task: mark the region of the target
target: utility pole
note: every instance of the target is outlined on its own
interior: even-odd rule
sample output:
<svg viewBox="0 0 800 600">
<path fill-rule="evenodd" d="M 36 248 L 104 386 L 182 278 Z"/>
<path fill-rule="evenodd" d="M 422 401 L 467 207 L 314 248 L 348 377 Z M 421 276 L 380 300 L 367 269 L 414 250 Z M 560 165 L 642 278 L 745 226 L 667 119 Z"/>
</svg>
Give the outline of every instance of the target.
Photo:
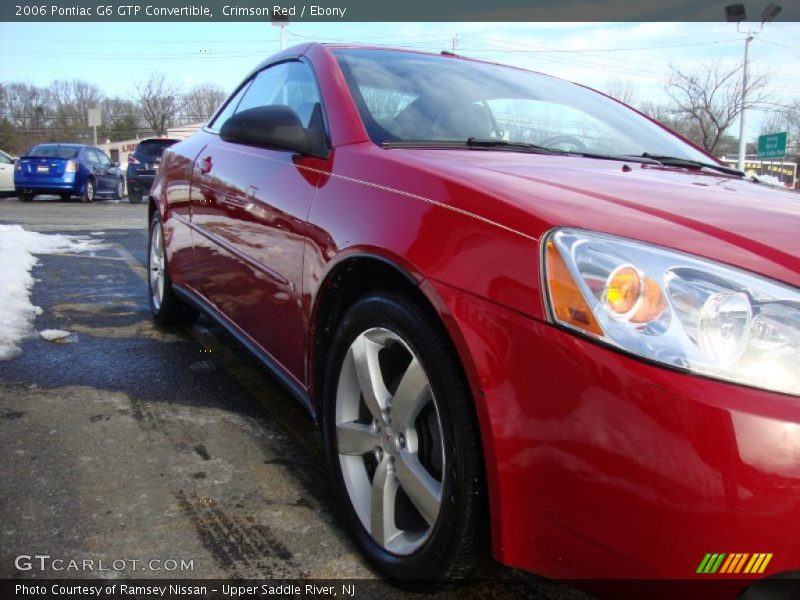
<svg viewBox="0 0 800 600">
<path fill-rule="evenodd" d="M 457 50 L 458 46 L 458 37 L 457 33 L 455 33 L 452 38 L 452 53 L 455 54 Z"/>
<path fill-rule="evenodd" d="M 745 42 L 742 85 L 742 91 L 739 136 L 738 161 L 738 170 L 745 171 L 746 149 L 746 132 L 745 128 L 746 114 L 747 88 L 749 46 L 750 42 L 754 39 L 754 35 L 752 35 L 748 32 Z"/>
<path fill-rule="evenodd" d="M 745 128 L 746 120 L 749 47 L 755 36 L 762 32 L 765 23 L 772 22 L 781 11 L 782 7 L 774 3 L 769 3 L 762 11 L 759 29 L 748 28 L 747 32 L 740 30 L 741 22 L 747 18 L 744 4 L 732 4 L 725 7 L 726 21 L 737 23 L 737 33 L 746 33 L 743 69 L 739 137 L 738 162 L 738 169 L 744 172 L 746 155 L 746 133 Z"/>
<path fill-rule="evenodd" d="M 289 20 L 288 16 L 279 15 L 275 15 L 272 19 L 272 25 L 280 28 L 279 39 L 279 49 L 283 50 L 285 46 L 285 29 L 289 24 Z"/>
</svg>

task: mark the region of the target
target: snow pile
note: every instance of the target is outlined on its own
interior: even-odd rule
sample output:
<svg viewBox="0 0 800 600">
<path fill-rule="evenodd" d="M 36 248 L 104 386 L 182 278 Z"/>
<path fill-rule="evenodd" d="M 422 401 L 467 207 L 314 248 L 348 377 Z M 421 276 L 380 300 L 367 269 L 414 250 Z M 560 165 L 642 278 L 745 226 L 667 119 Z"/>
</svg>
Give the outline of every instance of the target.
<svg viewBox="0 0 800 600">
<path fill-rule="evenodd" d="M 761 183 L 774 186 L 781 187 L 785 187 L 784 183 L 777 177 L 771 175 L 766 174 L 762 175 L 756 175 L 755 178 Z"/>
<path fill-rule="evenodd" d="M 39 332 L 39 335 L 44 339 L 48 341 L 59 341 L 63 340 L 71 335 L 69 331 L 54 329 L 47 329 Z"/>
<path fill-rule="evenodd" d="M 32 322 L 43 311 L 38 307 L 33 305 L 30 300 L 30 294 L 34 281 L 31 271 L 37 262 L 36 254 L 45 254 L 76 253 L 99 250 L 105 248 L 99 240 L 56 234 L 49 235 L 28 231 L 17 225 L 0 225 L 0 360 L 7 360 L 22 353 L 17 343 L 33 333 Z"/>
</svg>

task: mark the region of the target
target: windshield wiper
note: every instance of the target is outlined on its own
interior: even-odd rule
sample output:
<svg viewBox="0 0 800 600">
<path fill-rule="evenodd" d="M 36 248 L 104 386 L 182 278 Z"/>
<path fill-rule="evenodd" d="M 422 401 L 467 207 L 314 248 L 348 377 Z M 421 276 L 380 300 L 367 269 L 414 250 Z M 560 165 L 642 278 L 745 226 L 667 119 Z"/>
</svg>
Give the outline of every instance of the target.
<svg viewBox="0 0 800 600">
<path fill-rule="evenodd" d="M 591 158 L 605 160 L 628 161 L 649 164 L 660 165 L 660 161 L 647 156 L 621 155 L 610 155 L 581 151 L 557 149 L 524 142 L 511 142 L 506 140 L 477 138 L 471 137 L 464 141 L 456 140 L 389 140 L 382 142 L 381 147 L 389 149 L 400 149 L 404 148 L 415 149 L 434 149 L 467 148 L 485 149 L 551 155 Z"/>
<path fill-rule="evenodd" d="M 513 142 L 497 139 L 486 139 L 471 137 L 466 140 L 466 145 L 470 147 L 483 148 L 494 148 L 525 151 L 546 154 L 571 154 L 568 151 L 541 146 L 535 144 L 523 142 Z"/>
<path fill-rule="evenodd" d="M 745 173 L 737 169 L 732 168 L 713 163 L 700 161 L 665 155 L 656 155 L 645 152 L 639 156 L 655 160 L 666 166 L 683 166 L 695 168 L 706 168 L 715 170 L 726 174 L 744 177 Z"/>
<path fill-rule="evenodd" d="M 381 146 L 388 149 L 415 148 L 441 149 L 458 148 L 475 148 L 496 149 L 544 154 L 571 154 L 565 151 L 538 146 L 534 144 L 512 142 L 496 139 L 482 139 L 471 137 L 464 141 L 458 140 L 390 140 L 383 142 Z"/>
</svg>

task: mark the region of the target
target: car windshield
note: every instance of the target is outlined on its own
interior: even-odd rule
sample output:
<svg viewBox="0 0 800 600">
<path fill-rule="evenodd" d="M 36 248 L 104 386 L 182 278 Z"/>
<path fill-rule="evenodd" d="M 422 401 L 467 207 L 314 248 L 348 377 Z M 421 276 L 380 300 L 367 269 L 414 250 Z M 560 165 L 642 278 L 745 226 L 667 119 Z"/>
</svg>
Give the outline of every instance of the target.
<svg viewBox="0 0 800 600">
<path fill-rule="evenodd" d="M 400 51 L 360 49 L 334 49 L 333 53 L 340 64 L 369 136 L 375 143 L 486 140 L 497 140 L 500 144 L 483 146 L 501 150 L 505 144 L 528 144 L 559 151 L 598 154 L 608 156 L 654 154 L 708 162 L 709 157 L 633 110 L 601 94 L 576 84 L 545 75 L 510 67 L 464 60 L 450 56 L 427 55 Z"/>
<path fill-rule="evenodd" d="M 27 155 L 28 157 L 39 158 L 45 157 L 48 158 L 59 158 L 66 159 L 73 158 L 78 154 L 78 149 L 74 147 L 69 147 L 54 145 L 40 145 L 34 147 Z"/>
<path fill-rule="evenodd" d="M 166 148 L 177 143 L 177 140 L 154 140 L 140 143 L 136 151 L 139 154 L 150 157 L 160 157 Z"/>
</svg>

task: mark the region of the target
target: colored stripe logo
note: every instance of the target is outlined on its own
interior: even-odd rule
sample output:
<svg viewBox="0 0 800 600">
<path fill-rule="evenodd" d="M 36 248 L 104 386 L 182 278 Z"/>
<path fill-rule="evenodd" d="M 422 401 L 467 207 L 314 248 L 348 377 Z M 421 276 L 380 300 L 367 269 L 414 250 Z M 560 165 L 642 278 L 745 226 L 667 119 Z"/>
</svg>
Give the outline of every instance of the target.
<svg viewBox="0 0 800 600">
<path fill-rule="evenodd" d="M 696 571 L 699 574 L 759 574 L 763 573 L 774 555 L 770 553 L 707 553 L 702 560 Z"/>
</svg>

